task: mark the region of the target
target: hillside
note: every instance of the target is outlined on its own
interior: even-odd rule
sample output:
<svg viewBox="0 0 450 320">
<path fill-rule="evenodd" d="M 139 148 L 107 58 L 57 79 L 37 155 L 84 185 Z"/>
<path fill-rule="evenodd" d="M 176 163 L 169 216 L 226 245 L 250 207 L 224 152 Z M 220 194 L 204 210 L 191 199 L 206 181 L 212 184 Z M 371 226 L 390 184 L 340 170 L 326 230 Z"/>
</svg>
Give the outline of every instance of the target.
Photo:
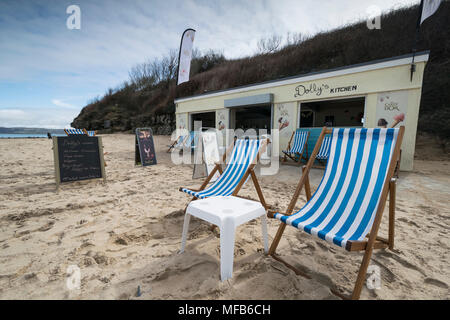
<svg viewBox="0 0 450 320">
<path fill-rule="evenodd" d="M 138 86 L 133 82 L 127 82 L 120 88 L 115 91 L 110 90 L 104 97 L 87 105 L 73 121 L 72 127 L 100 130 L 106 132 L 131 130 L 136 127 L 152 126 L 157 134 L 169 134 L 175 125 L 174 102 L 175 98 L 266 81 L 315 71 L 343 66 L 410 53 L 415 33 L 415 29 L 418 13 L 418 6 L 403 8 L 381 15 L 381 30 L 368 30 L 365 21 L 322 33 L 285 46 L 273 53 L 261 54 L 237 60 L 216 59 L 206 56 L 198 57 L 193 60 L 193 68 L 190 81 L 182 84 L 175 89 L 174 72 L 169 73 L 169 77 L 156 83 L 152 81 L 148 85 Z M 450 135 L 450 92 L 449 88 L 450 60 L 450 29 L 447 24 L 447 19 L 450 15 L 450 2 L 444 1 L 436 14 L 423 23 L 417 47 L 417 51 L 430 50 L 430 58 L 425 71 L 419 121 L 419 131 L 430 133 L 439 136 L 447 146 Z M 110 120 L 110 127 L 105 130 L 105 120 Z M 206 62 L 210 63 L 205 67 Z"/>
</svg>

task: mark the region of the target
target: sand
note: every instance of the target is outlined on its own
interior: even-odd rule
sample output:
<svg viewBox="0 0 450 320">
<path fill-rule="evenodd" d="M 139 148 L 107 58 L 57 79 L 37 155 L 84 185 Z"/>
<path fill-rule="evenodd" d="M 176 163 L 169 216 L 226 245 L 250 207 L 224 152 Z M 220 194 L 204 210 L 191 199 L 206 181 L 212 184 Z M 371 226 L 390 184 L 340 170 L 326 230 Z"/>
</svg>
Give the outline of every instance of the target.
<svg viewBox="0 0 450 320">
<path fill-rule="evenodd" d="M 309 275 L 311 280 L 297 274 L 283 264 L 263 254 L 259 220 L 238 227 L 236 238 L 234 273 L 232 279 L 221 283 L 219 276 L 219 232 L 200 220 L 192 218 L 186 252 L 179 254 L 184 209 L 191 198 L 177 190 L 181 186 L 199 187 L 201 180 L 192 180 L 192 165 L 174 166 L 165 150 L 169 137 L 156 136 L 158 166 L 144 167 L 134 166 L 134 136 L 125 134 L 104 135 L 107 184 L 97 180 L 65 184 L 55 193 L 54 167 L 51 141 L 46 139 L 0 139 L 0 299 L 340 299 L 333 291 L 350 294 L 363 253 L 351 253 L 288 226 L 277 252 L 284 260 Z M 380 267 L 382 288 L 371 290 L 364 287 L 361 299 L 449 299 L 450 270 L 449 265 L 450 234 L 449 229 L 450 160 L 446 157 L 434 160 L 428 156 L 415 161 L 415 172 L 401 173 L 397 191 L 396 244 L 395 251 L 375 250 L 371 264 Z M 278 175 L 259 177 L 267 203 L 282 210 L 286 209 L 300 176 L 299 167 L 282 166 Z M 81 276 L 80 289 L 69 290 L 66 285 L 68 268 L 72 265 L 78 266 Z M 323 173 L 321 169 L 313 169 L 311 175 L 312 189 L 316 188 Z M 269 219 L 269 243 L 273 239 L 279 222 Z M 257 198 L 252 184 L 248 182 L 241 195 Z M 380 234 L 386 235 L 388 219 L 384 219 Z M 306 203 L 303 194 L 297 205 Z M 137 297 L 138 285 L 141 295 Z"/>
</svg>

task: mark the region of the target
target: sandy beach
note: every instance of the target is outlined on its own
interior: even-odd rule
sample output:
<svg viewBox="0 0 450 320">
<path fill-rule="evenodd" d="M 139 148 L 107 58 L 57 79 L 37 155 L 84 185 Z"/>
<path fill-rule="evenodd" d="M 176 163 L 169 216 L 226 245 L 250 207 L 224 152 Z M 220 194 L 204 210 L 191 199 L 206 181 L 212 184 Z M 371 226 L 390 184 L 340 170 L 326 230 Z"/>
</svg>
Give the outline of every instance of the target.
<svg viewBox="0 0 450 320">
<path fill-rule="evenodd" d="M 128 134 L 103 135 L 107 182 L 88 181 L 65 184 L 56 193 L 55 184 L 52 142 L 46 139 L 0 139 L 0 299 L 340 299 L 333 291 L 349 294 L 352 290 L 363 253 L 350 253 L 291 227 L 287 227 L 277 252 L 285 261 L 309 275 L 311 280 L 297 274 L 283 264 L 264 254 L 259 220 L 241 226 L 237 229 L 233 279 L 220 282 L 219 262 L 219 232 L 200 220 L 192 218 L 186 252 L 179 255 L 184 209 L 191 198 L 177 189 L 181 186 L 198 187 L 203 179 L 192 179 L 192 165 L 175 166 L 170 160 L 170 154 L 166 153 L 169 136 L 155 136 L 158 165 L 143 167 L 134 165 L 134 135 Z M 361 299 L 449 299 L 450 271 L 450 211 L 449 206 L 450 184 L 450 160 L 442 156 L 432 156 L 443 151 L 427 146 L 425 139 L 417 141 L 417 153 L 414 172 L 401 172 L 397 190 L 396 233 L 396 250 L 375 250 L 371 263 L 381 268 L 381 288 L 375 290 L 363 289 Z M 300 167 L 282 166 L 278 175 L 259 177 L 267 203 L 282 211 L 286 209 L 301 175 Z M 67 290 L 67 267 L 77 265 L 81 272 L 81 290 Z M 312 190 L 319 184 L 323 170 L 313 168 L 311 178 Z M 275 235 L 279 222 L 269 218 L 269 244 Z M 256 199 L 256 192 L 249 182 L 240 194 Z M 387 208 L 379 235 L 387 235 Z M 306 200 L 303 192 L 297 207 L 302 206 Z M 139 285 L 141 296 L 135 296 Z"/>
</svg>

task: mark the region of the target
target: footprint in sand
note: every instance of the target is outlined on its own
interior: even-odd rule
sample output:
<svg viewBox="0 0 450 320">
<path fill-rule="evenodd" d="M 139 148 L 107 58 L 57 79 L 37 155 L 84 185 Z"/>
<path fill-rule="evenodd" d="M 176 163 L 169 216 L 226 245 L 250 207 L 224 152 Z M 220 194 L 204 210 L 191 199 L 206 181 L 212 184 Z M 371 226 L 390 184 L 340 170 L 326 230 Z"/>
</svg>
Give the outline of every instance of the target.
<svg viewBox="0 0 450 320">
<path fill-rule="evenodd" d="M 92 265 L 92 259 L 94 260 L 96 264 L 101 265 L 109 265 L 114 263 L 115 261 L 115 259 L 107 256 L 103 253 L 101 252 L 92 253 L 94 252 L 90 251 L 86 254 L 84 261 L 85 265 L 87 261 L 88 265 L 90 262 Z"/>
<path fill-rule="evenodd" d="M 242 248 L 237 248 L 235 251 L 234 255 L 237 256 L 241 256 L 246 254 L 246 251 Z"/>
<path fill-rule="evenodd" d="M 434 286 L 445 289 L 448 289 L 448 285 L 445 283 L 441 281 L 434 278 L 425 278 L 424 281 L 424 283 L 433 285 Z"/>
<path fill-rule="evenodd" d="M 44 225 L 37 229 L 38 231 L 43 232 L 50 230 L 50 229 L 54 227 L 53 226 L 55 222 L 53 221 L 49 221 L 48 223 Z"/>
</svg>

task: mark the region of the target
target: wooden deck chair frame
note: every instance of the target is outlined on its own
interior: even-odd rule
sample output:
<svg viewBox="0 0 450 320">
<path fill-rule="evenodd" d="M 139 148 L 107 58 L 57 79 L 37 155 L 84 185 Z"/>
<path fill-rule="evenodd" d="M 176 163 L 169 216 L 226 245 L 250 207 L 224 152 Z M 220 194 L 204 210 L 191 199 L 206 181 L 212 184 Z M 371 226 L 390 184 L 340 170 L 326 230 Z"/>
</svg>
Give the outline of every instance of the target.
<svg viewBox="0 0 450 320">
<path fill-rule="evenodd" d="M 282 162 L 283 164 L 296 165 L 301 165 L 301 161 L 303 160 L 307 161 L 309 159 L 307 158 L 308 152 L 308 141 L 310 133 L 308 130 L 305 145 L 301 153 L 295 153 L 295 155 L 298 155 L 298 162 L 296 157 L 291 156 L 290 154 L 283 151 L 284 155 Z M 287 150 L 290 150 L 292 141 L 296 132 L 296 130 L 294 130 L 288 143 Z M 287 159 L 287 157 L 288 157 L 295 162 L 293 163 L 289 163 Z"/>
<path fill-rule="evenodd" d="M 255 158 L 250 165 L 242 178 L 232 194 L 232 196 L 239 197 L 238 194 L 240 190 L 250 175 L 256 190 L 261 203 L 267 211 L 268 207 L 266 203 L 254 169 L 259 161 L 261 156 L 265 151 L 270 141 L 268 138 L 264 139 Z M 223 173 L 221 163 L 216 163 L 215 166 L 203 183 L 200 188 L 195 190 L 190 188 L 190 190 L 197 192 L 204 190 L 217 171 L 221 174 Z M 232 151 L 234 147 L 234 141 L 232 142 L 222 157 L 222 162 L 225 163 L 227 157 Z M 197 200 L 197 196 L 196 198 L 195 195 L 191 201 Z M 179 190 L 182 191 L 183 187 L 180 187 Z M 187 208 L 186 205 L 185 212 Z"/>
<path fill-rule="evenodd" d="M 87 130 L 85 129 L 83 129 L 84 133 L 89 136 L 90 136 Z M 93 137 L 94 136 L 96 136 L 96 131 L 92 130 L 94 133 Z"/>
<path fill-rule="evenodd" d="M 170 145 L 169 146 L 169 150 L 168 148 L 167 153 L 170 153 L 171 149 L 173 149 L 175 146 L 176 145 L 179 143 L 180 143 L 179 138 L 182 136 L 180 136 Z M 181 142 L 182 144 L 183 146 L 184 144 L 184 142 L 186 138 L 186 135 Z"/>
<path fill-rule="evenodd" d="M 316 159 L 317 163 L 318 161 L 320 165 L 313 165 L 312 168 L 323 169 L 327 168 L 326 167 L 326 165 L 328 161 L 328 159 L 325 160 L 321 159 Z"/>
<path fill-rule="evenodd" d="M 317 159 L 316 157 L 315 162 L 316 160 L 319 164 L 320 165 L 315 165 L 313 161 L 313 163 L 312 168 L 321 169 L 325 169 L 328 162 L 329 156 L 328 154 L 328 158 L 324 159 Z M 318 153 L 320 151 L 320 147 L 319 146 L 319 150 Z M 326 134 L 325 136 L 324 134 L 324 140 L 325 138 Z M 323 143 L 323 140 L 322 141 Z"/>
<path fill-rule="evenodd" d="M 405 126 L 400 126 L 392 157 L 390 161 L 386 178 L 384 182 L 380 199 L 371 230 L 370 230 L 367 241 L 348 241 L 346 247 L 346 251 L 365 251 L 351 298 L 355 300 L 359 299 L 366 276 L 368 266 L 372 255 L 373 249 L 383 249 L 388 248 L 393 251 L 394 245 L 395 213 L 396 191 L 396 180 L 393 176 L 400 154 L 400 149 L 403 138 Z M 315 146 L 307 165 L 303 167 L 303 172 L 292 199 L 285 215 L 291 215 L 297 202 L 298 198 L 303 187 L 304 187 L 308 202 L 311 197 L 311 192 L 308 175 L 325 135 L 332 133 L 332 129 L 324 127 Z M 383 238 L 378 236 L 378 232 L 388 195 L 389 195 L 389 224 L 388 239 Z M 283 262 L 280 258 L 277 257 L 275 252 L 286 226 L 282 221 L 275 236 L 268 253 L 277 260 Z M 275 212 L 269 211 L 268 216 L 272 219 Z"/>
<path fill-rule="evenodd" d="M 394 177 L 397 179 L 399 178 L 400 166 L 402 151 L 403 150 L 400 150 L 399 157 L 398 161 L 397 161 L 394 173 Z"/>
</svg>

